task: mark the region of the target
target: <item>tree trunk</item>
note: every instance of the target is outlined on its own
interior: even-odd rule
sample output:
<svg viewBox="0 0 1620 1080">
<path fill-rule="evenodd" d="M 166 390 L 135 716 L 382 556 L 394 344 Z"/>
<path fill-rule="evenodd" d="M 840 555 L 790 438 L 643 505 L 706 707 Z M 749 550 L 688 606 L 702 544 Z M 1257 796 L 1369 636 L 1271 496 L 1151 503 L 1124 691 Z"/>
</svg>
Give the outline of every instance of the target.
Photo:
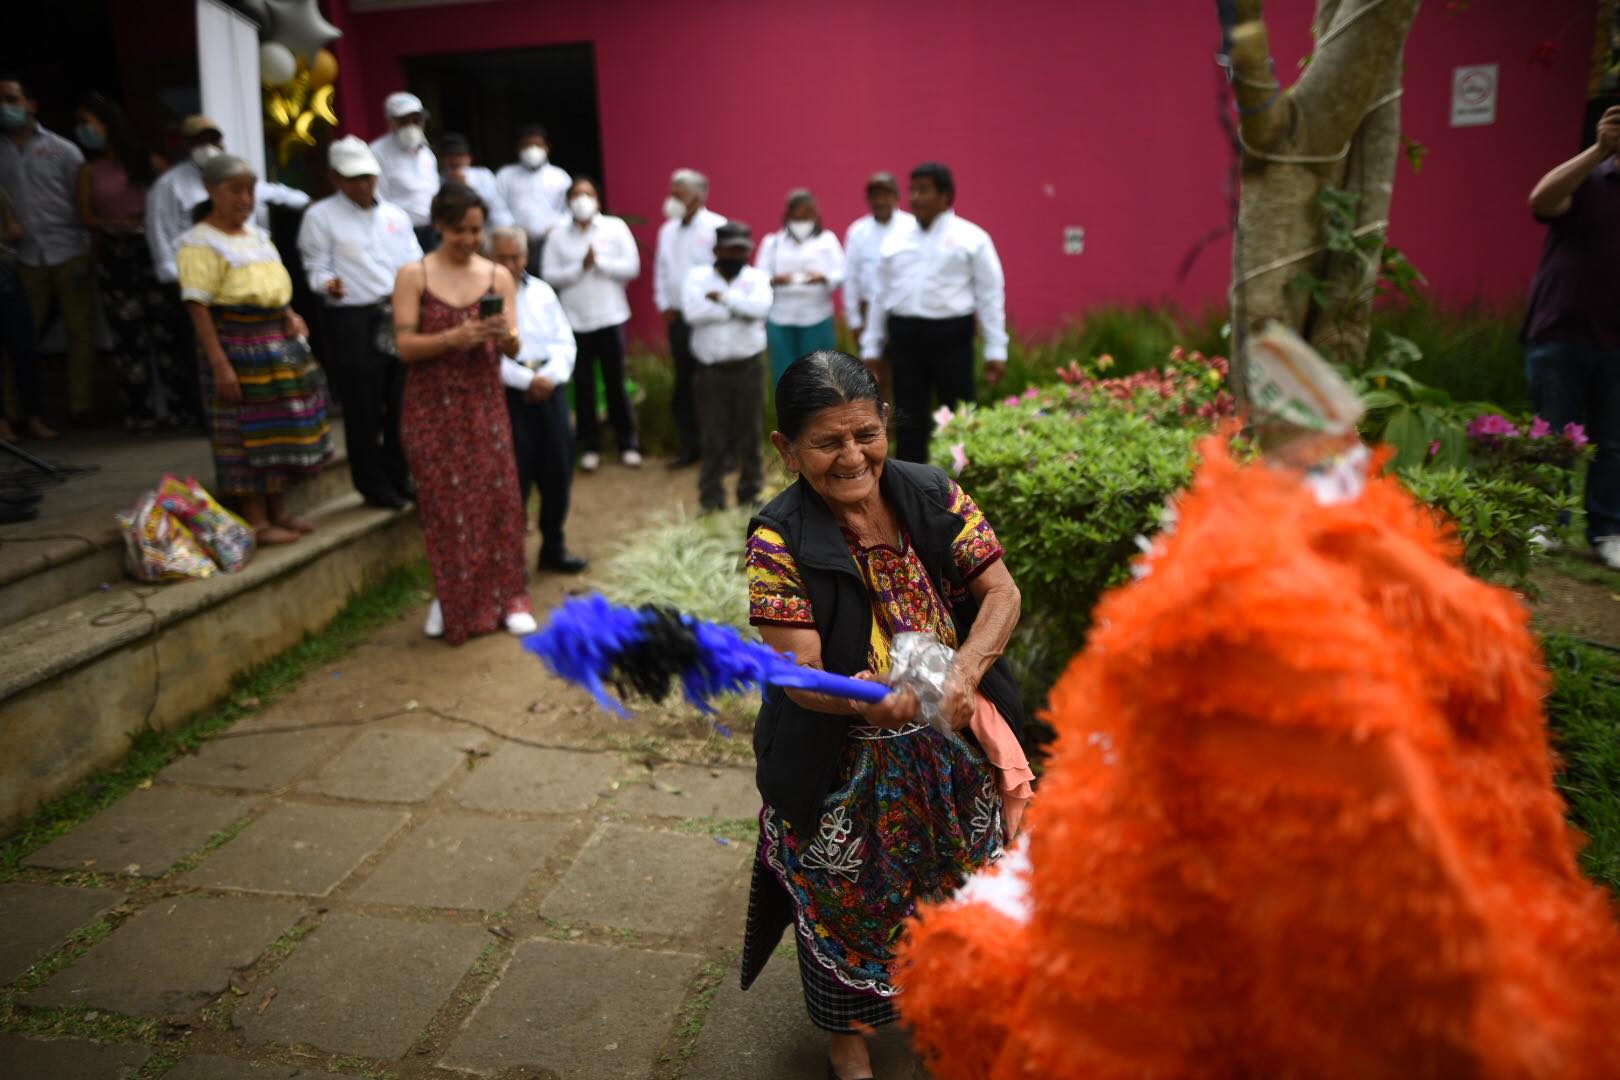
<svg viewBox="0 0 1620 1080">
<path fill-rule="evenodd" d="M 1318 195 L 1329 186 L 1357 193 L 1356 233 L 1381 235 L 1386 225 L 1400 143 L 1399 94 L 1403 46 L 1420 0 L 1318 0 L 1313 32 L 1318 45 L 1303 75 L 1285 92 L 1277 83 L 1260 0 L 1239 0 L 1230 51 L 1243 147 L 1241 198 L 1234 252 L 1232 303 L 1234 393 L 1246 404 L 1244 343 L 1248 335 L 1275 319 L 1299 332 L 1331 359 L 1360 364 L 1368 346 L 1368 320 L 1380 260 L 1326 251 Z M 1317 279 L 1322 303 L 1294 282 L 1303 274 Z"/>
</svg>

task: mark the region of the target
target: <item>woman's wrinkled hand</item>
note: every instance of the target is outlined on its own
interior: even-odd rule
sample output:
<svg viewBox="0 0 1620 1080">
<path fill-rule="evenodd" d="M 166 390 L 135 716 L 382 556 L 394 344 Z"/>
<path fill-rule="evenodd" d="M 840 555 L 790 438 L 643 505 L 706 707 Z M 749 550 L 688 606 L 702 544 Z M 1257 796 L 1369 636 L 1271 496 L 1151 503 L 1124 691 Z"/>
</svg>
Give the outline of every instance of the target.
<svg viewBox="0 0 1620 1080">
<path fill-rule="evenodd" d="M 970 726 L 975 707 L 976 686 L 963 674 L 954 668 L 947 674 L 944 685 L 944 695 L 941 704 L 941 712 L 951 730 L 960 731 Z"/>
<path fill-rule="evenodd" d="M 295 311 L 289 309 L 284 320 L 284 330 L 287 338 L 307 338 L 309 334 L 309 328 L 304 319 Z"/>
<path fill-rule="evenodd" d="M 228 405 L 241 404 L 243 397 L 240 383 L 233 367 L 224 359 L 213 363 L 214 375 L 214 396 L 220 403 Z"/>
<path fill-rule="evenodd" d="M 916 721 L 920 713 L 920 704 L 915 694 L 909 688 L 898 691 L 892 691 L 883 699 L 876 704 L 857 703 L 857 713 L 861 722 L 877 727 L 890 729 L 899 728 Z M 882 681 L 872 672 L 864 671 L 853 677 L 865 681 Z"/>
</svg>

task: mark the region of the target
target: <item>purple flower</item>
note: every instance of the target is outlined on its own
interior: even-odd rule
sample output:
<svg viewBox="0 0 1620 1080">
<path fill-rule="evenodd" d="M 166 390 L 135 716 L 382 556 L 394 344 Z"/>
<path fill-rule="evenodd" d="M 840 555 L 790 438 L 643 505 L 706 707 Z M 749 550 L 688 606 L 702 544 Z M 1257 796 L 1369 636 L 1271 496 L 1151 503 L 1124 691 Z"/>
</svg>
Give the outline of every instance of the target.
<svg viewBox="0 0 1620 1080">
<path fill-rule="evenodd" d="M 1439 453 L 1441 445 L 1440 440 L 1435 440 L 1430 443 L 1428 450 L 1428 457 L 1434 457 Z"/>
<path fill-rule="evenodd" d="M 1010 407 L 1016 407 L 1020 402 L 1019 396 L 1014 395 L 1010 395 L 1003 399 L 1001 403 L 1003 406 Z"/>
<path fill-rule="evenodd" d="M 958 442 L 949 447 L 952 457 L 952 476 L 960 476 L 970 463 L 965 451 L 965 444 Z"/>
<path fill-rule="evenodd" d="M 1485 439 L 1499 437 L 1518 437 L 1520 430 L 1504 417 L 1498 414 L 1488 414 L 1477 418 L 1468 425 L 1467 432 L 1470 437 L 1477 439 Z"/>
<path fill-rule="evenodd" d="M 1532 439 L 1540 439 L 1548 437 L 1552 434 L 1552 427 L 1548 422 L 1539 416 L 1535 416 L 1529 431 L 1529 437 Z"/>
<path fill-rule="evenodd" d="M 1031 386 L 1024 391 L 1023 396 L 1023 401 L 1034 401 L 1039 395 L 1039 391 L 1037 387 Z"/>
<path fill-rule="evenodd" d="M 1582 425 L 1574 422 L 1567 422 L 1562 431 L 1563 436 L 1570 440 L 1574 447 L 1578 449 L 1584 447 L 1589 443 L 1589 439 Z"/>
</svg>

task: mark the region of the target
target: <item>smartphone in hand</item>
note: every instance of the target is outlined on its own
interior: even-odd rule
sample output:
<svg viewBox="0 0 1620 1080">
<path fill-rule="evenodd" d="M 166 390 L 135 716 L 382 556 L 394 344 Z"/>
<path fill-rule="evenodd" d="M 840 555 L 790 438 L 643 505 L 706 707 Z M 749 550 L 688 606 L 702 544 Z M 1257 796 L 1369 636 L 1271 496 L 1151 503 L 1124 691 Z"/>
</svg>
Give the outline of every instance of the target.
<svg viewBox="0 0 1620 1080">
<path fill-rule="evenodd" d="M 499 315 L 503 312 L 504 302 L 504 297 L 496 292 L 481 297 L 479 301 L 479 318 L 484 319 Z"/>
</svg>

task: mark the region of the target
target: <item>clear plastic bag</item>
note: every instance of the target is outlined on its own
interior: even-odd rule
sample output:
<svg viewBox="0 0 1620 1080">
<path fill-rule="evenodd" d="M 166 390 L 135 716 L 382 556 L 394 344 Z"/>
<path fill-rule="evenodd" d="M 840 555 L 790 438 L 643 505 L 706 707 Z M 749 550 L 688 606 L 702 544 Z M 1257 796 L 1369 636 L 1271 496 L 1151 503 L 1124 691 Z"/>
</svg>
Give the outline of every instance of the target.
<svg viewBox="0 0 1620 1080">
<path fill-rule="evenodd" d="M 181 521 L 161 505 L 156 492 L 147 492 L 130 512 L 117 514 L 125 545 L 125 566 L 132 577 L 145 583 L 209 577 L 216 572 L 216 566 Z"/>
<path fill-rule="evenodd" d="M 182 522 L 222 571 L 233 574 L 243 568 L 251 558 L 255 549 L 254 531 L 240 518 L 223 507 L 192 477 L 183 481 L 172 475 L 165 475 L 157 494 L 159 503 Z"/>
<path fill-rule="evenodd" d="M 945 735 L 954 734 L 942 712 L 945 693 L 945 683 L 956 655 L 955 651 L 927 633 L 903 632 L 896 635 L 891 643 L 889 684 L 893 687 L 910 689 L 918 698 L 923 719 Z"/>
</svg>

